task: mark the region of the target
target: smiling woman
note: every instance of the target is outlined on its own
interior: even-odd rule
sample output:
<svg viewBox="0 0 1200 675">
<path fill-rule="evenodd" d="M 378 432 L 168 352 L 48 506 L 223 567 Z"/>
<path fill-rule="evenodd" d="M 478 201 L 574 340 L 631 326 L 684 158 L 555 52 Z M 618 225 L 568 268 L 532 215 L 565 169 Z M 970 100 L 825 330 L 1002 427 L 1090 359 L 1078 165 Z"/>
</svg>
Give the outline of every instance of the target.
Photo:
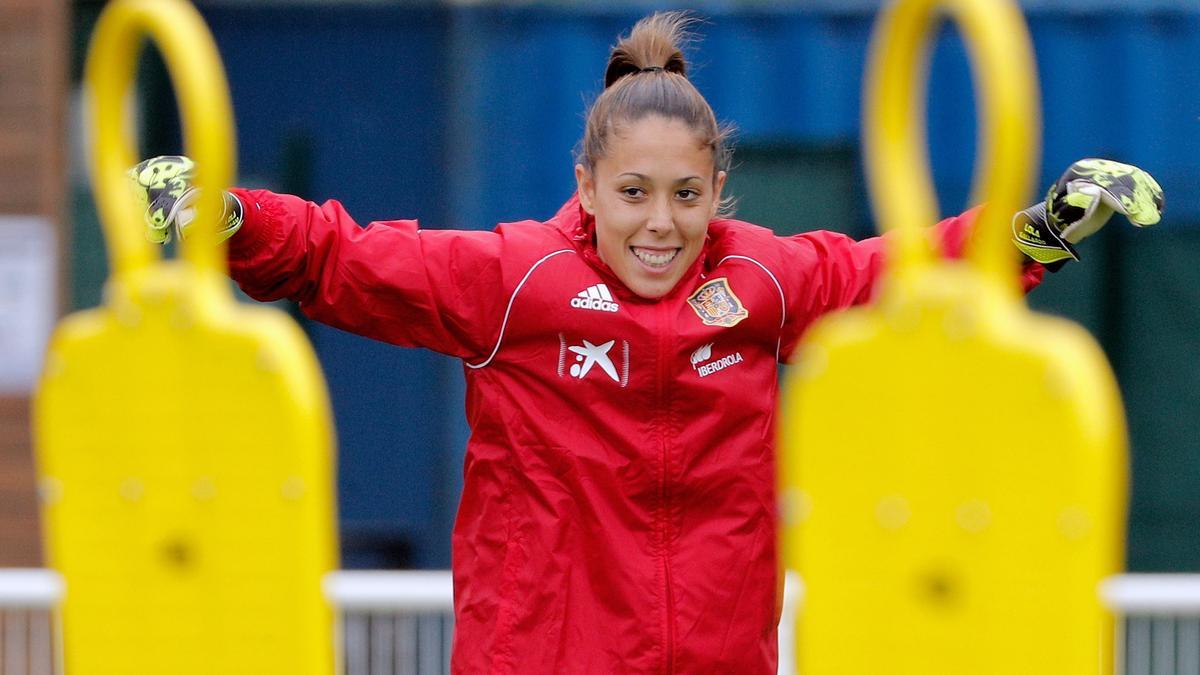
<svg viewBox="0 0 1200 675">
<path fill-rule="evenodd" d="M 687 16 L 665 12 L 645 18 L 612 51 L 606 69 L 606 88 L 592 107 L 574 172 L 579 186 L 552 218 L 499 225 L 490 232 L 420 229 L 414 220 L 376 222 L 362 229 L 336 200 L 320 204 L 262 190 L 231 189 L 226 222 L 231 274 L 247 294 L 258 300 L 292 298 L 310 318 L 393 344 L 431 349 L 463 360 L 471 435 L 466 452 L 463 492 L 452 538 L 455 603 L 454 673 L 699 672 L 773 673 L 776 668 L 777 585 L 774 442 L 778 363 L 788 359 L 807 326 L 825 313 L 872 299 L 883 263 L 883 242 L 820 231 L 785 237 L 721 213 L 729 152 L 711 108 L 686 77 Z M 181 231 L 186 174 L 154 185 L 156 157 L 131 174 L 143 185 L 153 232 Z M 957 255 L 971 230 L 974 212 L 936 224 L 932 231 L 946 254 Z M 1042 266 L 1030 261 L 1023 272 L 1026 288 L 1041 279 Z"/>
<path fill-rule="evenodd" d="M 710 105 L 686 77 L 686 61 L 679 46 L 691 39 L 686 30 L 689 20 L 680 13 L 657 14 L 639 23 L 613 50 L 606 73 L 606 89 L 589 111 L 582 148 L 575 172 L 581 205 L 596 221 L 596 245 L 600 257 L 632 292 L 646 298 L 659 298 L 671 290 L 700 254 L 709 221 L 718 214 L 729 161 L 728 131 L 720 129 Z"/>
<path fill-rule="evenodd" d="M 614 127 L 607 154 L 592 161 L 590 168 L 578 163 L 575 169 L 582 209 L 595 218 L 596 248 L 600 258 L 631 291 L 644 298 L 660 298 L 669 292 L 700 255 L 710 220 L 716 216 L 726 172 L 715 170 L 711 146 L 696 139 L 697 133 L 682 120 L 655 114 Z"/>
</svg>

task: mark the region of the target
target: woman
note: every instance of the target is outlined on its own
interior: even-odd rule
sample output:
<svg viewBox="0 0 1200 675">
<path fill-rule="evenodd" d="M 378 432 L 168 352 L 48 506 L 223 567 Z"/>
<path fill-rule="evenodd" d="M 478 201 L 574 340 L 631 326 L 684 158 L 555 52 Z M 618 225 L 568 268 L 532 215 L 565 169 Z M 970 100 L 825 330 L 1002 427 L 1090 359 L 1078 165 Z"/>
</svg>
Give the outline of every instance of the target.
<svg viewBox="0 0 1200 675">
<path fill-rule="evenodd" d="M 292 298 L 315 320 L 394 344 L 429 348 L 463 359 L 467 381 L 467 415 L 472 431 L 466 455 L 464 490 L 453 536 L 456 629 L 452 670 L 466 673 L 775 672 L 777 616 L 773 444 L 777 364 L 787 359 L 807 325 L 826 312 L 869 300 L 881 266 L 882 242 L 820 232 L 786 238 L 721 215 L 729 152 L 710 106 L 686 78 L 684 15 L 669 12 L 645 18 L 614 48 L 607 66 L 605 91 L 590 110 L 575 174 L 579 191 L 549 221 L 502 224 L 492 232 L 420 230 L 414 220 L 357 225 L 338 203 L 315 204 L 265 191 L 234 189 L 227 196 L 230 273 L 257 300 Z M 158 241 L 183 217 L 189 161 L 156 157 L 134 171 L 151 205 L 147 216 Z M 941 222 L 934 229 L 947 253 L 958 254 L 973 217 L 969 214 Z M 1059 239 L 1043 215 L 1034 228 L 1049 248 Z M 1042 265 L 1030 262 L 1023 272 L 1027 289 L 1042 277 Z"/>
</svg>

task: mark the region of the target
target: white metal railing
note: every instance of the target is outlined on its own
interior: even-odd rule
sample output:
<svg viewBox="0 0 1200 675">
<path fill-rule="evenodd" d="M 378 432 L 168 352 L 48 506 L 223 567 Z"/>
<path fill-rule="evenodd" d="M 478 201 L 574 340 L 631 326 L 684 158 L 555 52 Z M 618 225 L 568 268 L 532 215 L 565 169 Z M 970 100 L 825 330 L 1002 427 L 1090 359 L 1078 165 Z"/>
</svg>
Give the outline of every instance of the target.
<svg viewBox="0 0 1200 675">
<path fill-rule="evenodd" d="M 778 630 L 778 675 L 795 675 L 795 648 L 796 619 L 804 594 L 804 586 L 802 580 L 796 572 L 791 570 L 785 570 L 783 605 Z"/>
<path fill-rule="evenodd" d="M 451 576 L 447 571 L 337 571 L 325 577 L 324 592 L 338 612 L 337 636 L 340 667 L 346 675 L 429 675 L 448 672 L 453 625 Z M 1117 614 L 1116 672 L 1125 675 L 1200 675 L 1200 574 L 1123 574 L 1105 581 L 1100 588 L 1101 599 Z M 62 675 L 61 630 L 56 609 L 62 599 L 65 585 L 57 573 L 44 569 L 0 569 L 0 672 L 4 675 Z M 802 584 L 790 574 L 785 585 L 784 611 L 780 626 L 780 674 L 791 673 L 794 619 L 802 598 Z"/>
<path fill-rule="evenodd" d="M 449 571 L 338 571 L 325 576 L 324 587 L 326 596 L 338 611 L 335 638 L 338 644 L 339 666 L 346 675 L 429 675 L 449 672 L 449 657 L 453 633 L 452 579 Z"/>
<path fill-rule="evenodd" d="M 324 587 L 326 596 L 339 611 L 340 661 L 346 675 L 431 675 L 449 672 L 449 656 L 453 627 L 452 582 L 450 571 L 338 571 L 325 576 Z M 794 635 L 795 615 L 802 593 L 802 585 L 794 574 L 789 573 L 785 580 L 784 600 L 779 633 L 779 675 L 793 675 L 794 651 L 790 636 Z"/>
<path fill-rule="evenodd" d="M 1186 574 L 1125 574 L 1106 580 L 1101 586 L 1101 599 L 1118 614 L 1114 643 L 1116 651 L 1116 671 L 1125 675 L 1200 675 L 1200 575 Z"/>
<path fill-rule="evenodd" d="M 1116 673 L 1124 675 L 1200 675 L 1200 575 L 1172 574 L 1125 574 L 1106 580 L 1099 589 L 1103 602 L 1117 614 Z M 391 675 L 399 673 L 429 674 L 447 672 L 444 668 L 385 669 L 383 658 L 400 654 L 405 639 L 364 622 L 366 617 L 375 622 L 392 615 L 398 621 L 413 613 L 442 611 L 452 627 L 451 590 L 449 572 L 336 572 L 327 578 L 326 591 L 332 602 L 341 609 L 344 617 L 347 675 Z M 785 585 L 784 609 L 780 624 L 780 675 L 792 675 L 794 662 L 793 641 L 796 614 L 802 601 L 803 585 L 798 577 L 789 572 Z M 394 647 L 379 649 L 377 639 L 393 642 Z"/>
<path fill-rule="evenodd" d="M 62 660 L 58 647 L 59 623 L 56 609 L 63 595 L 63 581 L 57 573 L 44 569 L 0 569 L 0 672 L 4 675 L 56 675 L 61 673 Z"/>
</svg>

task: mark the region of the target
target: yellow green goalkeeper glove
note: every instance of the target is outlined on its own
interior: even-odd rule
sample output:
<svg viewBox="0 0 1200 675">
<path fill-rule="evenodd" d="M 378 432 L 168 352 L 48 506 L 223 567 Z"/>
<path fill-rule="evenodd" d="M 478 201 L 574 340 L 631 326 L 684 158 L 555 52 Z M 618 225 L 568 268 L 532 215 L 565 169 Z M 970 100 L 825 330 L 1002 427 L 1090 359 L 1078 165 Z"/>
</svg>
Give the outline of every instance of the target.
<svg viewBox="0 0 1200 675">
<path fill-rule="evenodd" d="M 1050 188 L 1045 201 L 1018 212 L 1012 222 L 1014 244 L 1030 259 L 1045 264 L 1049 270 L 1055 271 L 1068 260 L 1080 260 L 1074 245 L 1102 228 L 1115 211 L 1122 214 L 1135 226 L 1146 227 L 1159 222 L 1164 206 L 1163 191 L 1151 175 L 1138 167 L 1104 159 L 1083 159 L 1072 164 Z"/>
<path fill-rule="evenodd" d="M 194 203 L 198 192 L 191 182 L 195 165 L 190 158 L 183 156 L 158 156 L 141 162 L 128 172 L 139 205 L 145 208 L 146 237 L 153 242 L 163 244 L 170 242 L 173 236 L 185 237 L 187 228 L 195 217 Z M 223 192 L 223 209 L 220 220 L 222 225 L 217 235 L 217 242 L 223 241 L 233 235 L 242 225 L 244 216 L 243 207 L 239 200 L 229 192 Z"/>
</svg>

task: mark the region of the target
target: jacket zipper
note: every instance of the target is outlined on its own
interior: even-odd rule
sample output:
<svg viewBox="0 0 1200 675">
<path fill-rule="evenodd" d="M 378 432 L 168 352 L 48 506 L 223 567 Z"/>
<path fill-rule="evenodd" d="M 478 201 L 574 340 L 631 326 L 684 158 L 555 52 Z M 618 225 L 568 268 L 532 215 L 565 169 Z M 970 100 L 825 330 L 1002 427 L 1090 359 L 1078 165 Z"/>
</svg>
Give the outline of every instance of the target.
<svg viewBox="0 0 1200 675">
<path fill-rule="evenodd" d="M 664 594 L 666 610 L 665 651 L 665 673 L 674 673 L 675 614 L 670 557 L 671 522 L 670 494 L 670 431 L 667 389 L 670 369 L 669 346 L 670 333 L 668 329 L 669 313 L 668 303 L 660 302 L 657 307 L 659 315 L 659 345 L 657 383 L 659 423 L 658 427 L 662 474 L 660 489 L 663 515 L 661 533 Z"/>
</svg>

